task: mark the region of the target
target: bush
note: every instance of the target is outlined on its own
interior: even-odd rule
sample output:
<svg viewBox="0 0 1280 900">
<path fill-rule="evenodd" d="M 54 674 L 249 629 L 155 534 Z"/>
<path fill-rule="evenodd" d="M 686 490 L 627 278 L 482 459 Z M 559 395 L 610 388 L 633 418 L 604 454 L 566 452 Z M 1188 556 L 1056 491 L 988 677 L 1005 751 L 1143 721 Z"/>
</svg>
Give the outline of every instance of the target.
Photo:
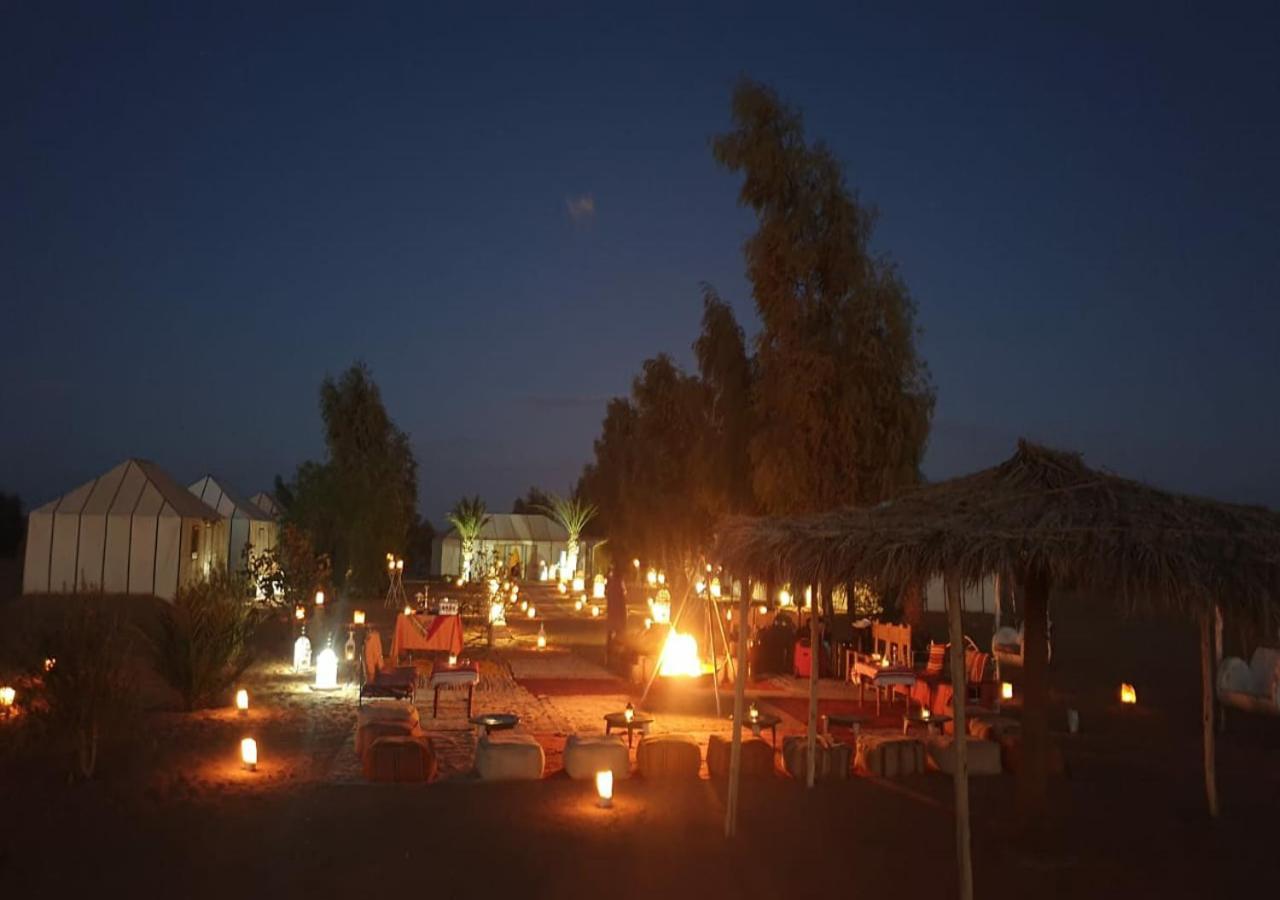
<svg viewBox="0 0 1280 900">
<path fill-rule="evenodd" d="M 130 661 L 136 633 L 118 613 L 105 611 L 101 603 L 89 598 L 77 609 L 67 611 L 48 638 L 50 645 L 56 648 L 57 665 L 43 676 L 43 703 L 38 713 L 43 736 L 58 750 L 68 751 L 74 762 L 71 774 L 87 779 L 94 777 L 101 747 L 109 741 L 134 734 L 132 727 L 138 708 L 135 671 Z"/>
<path fill-rule="evenodd" d="M 192 583 L 180 590 L 171 608 L 162 616 L 159 635 L 153 640 L 157 671 L 181 696 L 185 709 L 192 710 L 223 702 L 228 691 L 252 661 L 251 640 L 263 614 L 249 602 L 250 586 L 243 578 L 216 572 L 205 581 Z"/>
</svg>

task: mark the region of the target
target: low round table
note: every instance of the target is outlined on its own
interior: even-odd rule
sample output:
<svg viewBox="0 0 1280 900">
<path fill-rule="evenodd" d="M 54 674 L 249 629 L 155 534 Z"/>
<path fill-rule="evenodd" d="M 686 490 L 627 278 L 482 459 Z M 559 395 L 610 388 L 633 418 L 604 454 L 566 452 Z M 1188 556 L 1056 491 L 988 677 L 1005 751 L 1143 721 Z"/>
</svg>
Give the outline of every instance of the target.
<svg viewBox="0 0 1280 900">
<path fill-rule="evenodd" d="M 512 730 L 520 723 L 520 717 L 512 713 L 493 713 L 477 716 L 469 719 L 469 723 L 480 728 L 484 737 L 495 731 Z"/>
<path fill-rule="evenodd" d="M 926 726 L 927 732 L 942 735 L 945 724 L 951 721 L 951 717 L 943 714 L 932 714 L 927 717 L 921 715 L 920 710 L 903 714 L 903 736 L 908 733 L 909 727 L 913 724 Z"/>
<path fill-rule="evenodd" d="M 762 729 L 767 728 L 771 729 L 773 748 L 777 750 L 777 727 L 781 722 L 781 716 L 760 710 L 754 719 L 748 715 L 744 720 L 744 724 L 748 725 L 755 736 L 760 736 Z M 730 721 L 734 720 L 731 712 L 728 717 Z"/>
<path fill-rule="evenodd" d="M 653 717 L 636 711 L 628 722 L 624 712 L 607 713 L 604 718 L 606 723 L 605 734 L 609 735 L 614 728 L 626 728 L 628 747 L 631 748 L 633 731 L 638 729 L 646 734 L 653 721 Z"/>
</svg>

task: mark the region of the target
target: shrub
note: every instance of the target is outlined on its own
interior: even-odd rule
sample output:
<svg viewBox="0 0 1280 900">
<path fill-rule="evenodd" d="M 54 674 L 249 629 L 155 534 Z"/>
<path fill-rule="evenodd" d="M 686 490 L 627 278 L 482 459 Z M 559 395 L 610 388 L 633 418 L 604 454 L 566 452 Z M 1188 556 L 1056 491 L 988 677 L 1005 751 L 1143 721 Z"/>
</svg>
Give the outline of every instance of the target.
<svg viewBox="0 0 1280 900">
<path fill-rule="evenodd" d="M 58 750 L 68 751 L 74 762 L 71 773 L 87 780 L 95 775 L 101 746 L 108 741 L 134 734 L 133 721 L 138 711 L 135 670 L 130 661 L 136 634 L 119 613 L 106 611 L 100 603 L 88 597 L 80 607 L 65 613 L 47 639 L 57 652 L 57 665 L 43 676 L 43 703 L 39 713 L 44 737 Z"/>
<path fill-rule="evenodd" d="M 250 585 L 242 578 L 224 573 L 214 573 L 205 581 L 195 582 L 179 590 L 172 606 L 162 617 L 158 636 L 153 641 L 158 672 L 181 696 L 185 709 L 192 710 L 221 702 L 230 688 L 252 661 L 251 639 L 261 619 L 261 611 L 249 603 Z"/>
</svg>

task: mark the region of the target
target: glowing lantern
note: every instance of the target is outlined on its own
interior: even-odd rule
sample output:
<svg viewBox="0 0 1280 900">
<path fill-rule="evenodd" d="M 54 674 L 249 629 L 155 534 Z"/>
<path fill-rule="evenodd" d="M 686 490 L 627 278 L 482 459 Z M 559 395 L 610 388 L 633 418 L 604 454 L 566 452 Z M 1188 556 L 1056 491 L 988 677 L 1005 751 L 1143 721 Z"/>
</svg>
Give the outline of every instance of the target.
<svg viewBox="0 0 1280 900">
<path fill-rule="evenodd" d="M 461 587 L 465 584 L 465 579 L 460 576 L 456 580 L 456 586 Z"/>
<path fill-rule="evenodd" d="M 250 771 L 255 771 L 258 760 L 258 750 L 255 738 L 246 737 L 242 739 L 240 746 L 241 757 L 243 766 Z"/>
<path fill-rule="evenodd" d="M 388 571 L 395 571 L 395 564 L 394 560 L 390 554 L 388 554 L 387 559 Z"/>
<path fill-rule="evenodd" d="M 922 720 L 927 721 L 931 718 L 931 710 L 927 707 L 922 707 L 920 715 Z"/>
<path fill-rule="evenodd" d="M 633 721 L 634 715 L 634 705 L 629 701 L 624 710 L 624 719 L 629 724 Z"/>
<path fill-rule="evenodd" d="M 406 616 L 409 616 L 413 614 L 413 610 L 411 605 L 406 604 L 403 610 L 403 614 Z"/>
<path fill-rule="evenodd" d="M 640 562 L 638 558 L 634 558 L 633 561 L 633 567 L 638 571 L 640 567 Z"/>
<path fill-rule="evenodd" d="M 404 560 L 399 558 L 396 562 L 396 567 L 397 571 L 403 571 L 404 565 Z"/>
<path fill-rule="evenodd" d="M 812 587 L 806 587 L 805 592 L 805 607 L 812 607 Z"/>
<path fill-rule="evenodd" d="M 706 591 L 706 583 L 702 578 L 698 578 L 695 582 L 694 589 L 695 587 L 695 593 L 700 596 Z"/>
<path fill-rule="evenodd" d="M 1014 695 L 1014 690 L 1013 685 L 1009 682 L 1001 682 L 1001 700 L 1012 700 Z"/>
<path fill-rule="evenodd" d="M 295 641 L 293 667 L 295 672 L 300 672 L 311 666 L 312 657 L 312 646 L 308 637 L 304 633 Z"/>
<path fill-rule="evenodd" d="M 456 667 L 458 660 L 457 654 L 451 653 L 448 656 L 448 663 L 447 663 L 450 668 Z"/>
<path fill-rule="evenodd" d="M 699 677 L 702 673 L 696 640 L 691 634 L 683 634 L 673 629 L 669 633 L 663 650 L 661 666 L 659 674 L 665 677 Z"/>
<path fill-rule="evenodd" d="M 500 602 L 495 602 L 490 605 L 489 616 L 489 621 L 491 625 L 506 625 L 504 604 Z"/>
<path fill-rule="evenodd" d="M 888 668 L 890 664 L 890 660 L 886 657 L 882 657 L 879 662 L 880 668 Z"/>
<path fill-rule="evenodd" d="M 315 669 L 316 674 L 314 687 L 318 690 L 333 690 L 337 688 L 337 658 L 335 653 L 331 648 L 325 647 L 316 658 Z"/>
<path fill-rule="evenodd" d="M 544 582 L 548 580 L 548 568 L 545 561 L 540 561 L 539 574 L 539 581 Z"/>
<path fill-rule="evenodd" d="M 653 602 L 652 607 L 653 618 L 656 623 L 661 624 L 668 624 L 671 620 L 671 594 L 666 588 L 659 591 L 657 599 Z"/>
<path fill-rule="evenodd" d="M 584 607 L 584 602 L 582 598 L 580 598 L 575 601 L 575 611 L 581 611 Z"/>
<path fill-rule="evenodd" d="M 595 778 L 598 800 L 598 804 L 603 808 L 610 808 L 613 794 L 613 772 L 609 769 L 597 771 Z"/>
<path fill-rule="evenodd" d="M 708 574 L 712 572 L 713 568 L 712 564 L 708 563 L 705 566 L 705 570 Z"/>
<path fill-rule="evenodd" d="M 749 708 L 749 718 L 752 724 L 758 723 L 759 719 L 759 708 L 753 700 Z"/>
<path fill-rule="evenodd" d="M 1122 683 L 1120 690 L 1120 700 L 1122 704 L 1132 705 L 1137 703 L 1136 694 L 1136 689 L 1132 684 L 1126 683 Z"/>
<path fill-rule="evenodd" d="M 568 588 L 565 582 L 562 581 L 558 583 L 558 587 L 559 593 L 563 594 L 567 594 Z"/>
<path fill-rule="evenodd" d="M 652 628 L 653 622 L 652 618 L 646 617 L 644 620 L 644 627 L 646 631 Z"/>
<path fill-rule="evenodd" d="M 16 690 L 11 686 L 2 686 L 0 689 L 0 707 L 7 711 L 13 707 L 16 697 Z"/>
<path fill-rule="evenodd" d="M 50 672 L 55 668 L 57 661 L 54 657 L 45 658 L 43 665 L 45 672 Z"/>
<path fill-rule="evenodd" d="M 591 605 L 591 614 L 593 618 L 599 617 L 600 613 L 600 608 L 596 605 Z"/>
<path fill-rule="evenodd" d="M 318 590 L 315 594 L 314 601 L 315 605 L 319 607 L 323 606 L 325 602 L 325 595 L 322 590 Z"/>
<path fill-rule="evenodd" d="M 657 578 L 659 584 L 665 585 L 666 579 L 665 572 L 659 571 Z"/>
<path fill-rule="evenodd" d="M 295 619 L 300 621 L 305 618 L 305 610 L 303 606 L 299 605 L 295 607 Z"/>
<path fill-rule="evenodd" d="M 783 588 L 779 591 L 778 598 L 779 605 L 784 607 L 792 605 L 792 596 L 789 590 L 785 588 Z"/>
<path fill-rule="evenodd" d="M 366 620 L 366 615 L 364 611 L 358 609 L 353 612 L 353 624 L 358 626 L 360 625 L 364 625 Z"/>
<path fill-rule="evenodd" d="M 536 614 L 536 608 L 530 604 L 527 608 L 527 617 L 531 619 L 535 618 Z"/>
<path fill-rule="evenodd" d="M 520 602 L 520 606 L 522 610 L 527 610 L 529 606 L 527 599 Z"/>
<path fill-rule="evenodd" d="M 601 599 L 605 598 L 606 580 L 602 575 L 597 574 L 593 580 L 593 599 Z"/>
<path fill-rule="evenodd" d="M 719 578 L 713 578 L 710 583 L 709 590 L 712 598 L 719 599 L 722 594 L 722 586 Z"/>
<path fill-rule="evenodd" d="M 495 579 L 490 579 L 488 583 L 489 591 L 492 595 L 498 593 L 500 586 L 499 582 Z"/>
<path fill-rule="evenodd" d="M 732 621 L 733 613 L 732 607 L 726 610 L 725 614 L 726 618 L 726 621 Z"/>
<path fill-rule="evenodd" d="M 768 608 L 766 604 L 761 604 L 758 608 L 759 614 L 764 615 L 768 613 Z"/>
<path fill-rule="evenodd" d="M 344 655 L 347 662 L 351 662 L 355 660 L 356 647 L 354 639 L 354 632 L 349 630 L 348 638 L 344 646 Z"/>
<path fill-rule="evenodd" d="M 513 583 L 510 587 L 510 594 L 513 600 L 518 596 L 519 592 L 519 586 Z"/>
<path fill-rule="evenodd" d="M 656 570 L 650 567 L 646 574 L 646 581 L 651 587 L 657 585 L 658 581 L 658 574 Z"/>
<path fill-rule="evenodd" d="M 544 625 L 540 625 L 539 631 L 537 637 L 537 645 L 538 649 L 545 649 L 547 645 L 547 639 Z"/>
<path fill-rule="evenodd" d="M 574 592 L 581 592 L 585 590 L 585 579 L 583 575 L 579 573 L 574 576 L 572 580 L 572 588 Z"/>
<path fill-rule="evenodd" d="M 242 713 L 248 712 L 249 706 L 249 696 L 246 689 L 242 688 L 236 691 L 235 700 L 236 708 Z"/>
</svg>

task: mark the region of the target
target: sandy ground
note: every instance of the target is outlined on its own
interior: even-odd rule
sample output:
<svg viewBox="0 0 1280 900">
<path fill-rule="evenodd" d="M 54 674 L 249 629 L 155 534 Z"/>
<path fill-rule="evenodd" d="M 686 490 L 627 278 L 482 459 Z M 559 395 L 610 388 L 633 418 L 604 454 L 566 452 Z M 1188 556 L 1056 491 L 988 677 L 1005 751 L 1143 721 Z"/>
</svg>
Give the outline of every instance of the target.
<svg viewBox="0 0 1280 900">
<path fill-rule="evenodd" d="M 955 896 L 952 782 L 936 774 L 894 781 L 857 777 L 809 792 L 783 776 L 746 782 L 739 838 L 723 839 L 723 784 L 709 780 L 669 786 L 635 779 L 619 784 L 613 809 L 596 808 L 590 787 L 558 773 L 557 746 L 573 730 L 599 730 L 603 715 L 637 696 L 602 667 L 603 626 L 554 603 L 539 601 L 552 648 L 534 650 L 535 624 L 521 623 L 490 652 L 479 633 L 469 634 L 467 653 L 481 661 L 483 676 L 475 711 L 512 711 L 549 749 L 547 777 L 536 783 L 484 784 L 469 775 L 474 740 L 461 695 L 441 698 L 440 717 L 430 717 L 430 696 L 420 695 L 423 721 L 442 757 L 442 780 L 427 787 L 363 783 L 354 751 L 355 689 L 319 695 L 277 659 L 263 661 L 246 678 L 255 706 L 247 717 L 230 710 L 148 714 L 142 738 L 128 759 L 107 758 L 98 781 L 71 786 L 46 769 L 0 772 L 0 885 L 53 897 L 129 889 L 213 897 L 422 891 L 441 896 L 567 896 L 605 888 L 614 896 L 778 897 L 893 892 L 907 896 Z M 1204 816 L 1197 729 L 1195 642 L 1190 629 L 1118 621 L 1083 601 L 1073 613 L 1059 612 L 1055 681 L 1055 722 L 1068 704 L 1082 711 L 1082 734 L 1058 734 L 1071 774 L 1053 784 L 1053 814 L 1030 840 L 1014 826 L 1012 776 L 973 780 L 975 879 L 980 897 L 1202 896 L 1274 883 L 1280 864 L 1273 850 L 1275 811 L 1280 800 L 1280 721 L 1233 718 L 1220 750 L 1224 817 L 1212 825 Z M 659 693 L 655 729 L 704 735 L 729 729 L 708 692 L 694 698 Z M 257 773 L 243 772 L 235 750 L 244 734 L 257 736 L 263 757 Z M 766 709 L 772 696 L 802 695 L 804 686 L 787 678 L 752 687 Z M 1120 678 L 1139 684 L 1140 708 L 1123 710 L 1112 699 Z M 531 692 L 520 683 L 600 684 L 588 693 Z M 824 682 L 824 698 L 848 697 L 850 688 Z M 803 724 L 787 716 L 782 731 L 800 732 Z"/>
</svg>

